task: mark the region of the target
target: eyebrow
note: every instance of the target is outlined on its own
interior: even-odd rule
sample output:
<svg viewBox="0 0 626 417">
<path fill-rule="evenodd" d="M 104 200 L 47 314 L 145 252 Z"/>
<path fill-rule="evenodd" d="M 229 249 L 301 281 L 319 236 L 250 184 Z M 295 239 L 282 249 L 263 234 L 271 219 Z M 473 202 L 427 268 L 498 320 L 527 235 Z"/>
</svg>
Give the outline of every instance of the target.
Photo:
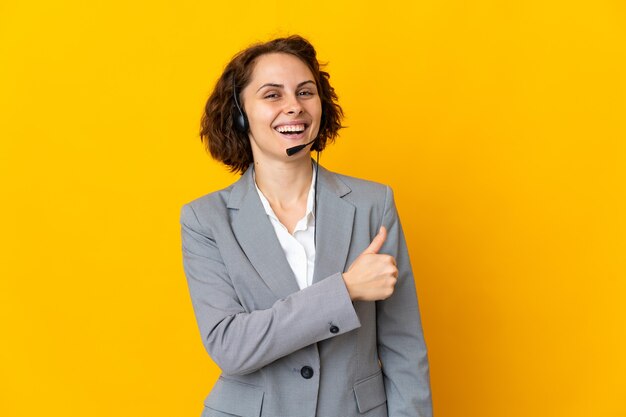
<svg viewBox="0 0 626 417">
<path fill-rule="evenodd" d="M 267 87 L 284 88 L 284 85 L 282 84 L 270 83 L 265 83 L 267 84 L 263 84 L 257 91 L 257 92 L 261 90 L 262 88 Z M 315 84 L 315 82 L 311 80 L 307 80 L 302 82 L 297 85 L 297 88 L 299 88 L 304 85 L 310 83 Z"/>
</svg>

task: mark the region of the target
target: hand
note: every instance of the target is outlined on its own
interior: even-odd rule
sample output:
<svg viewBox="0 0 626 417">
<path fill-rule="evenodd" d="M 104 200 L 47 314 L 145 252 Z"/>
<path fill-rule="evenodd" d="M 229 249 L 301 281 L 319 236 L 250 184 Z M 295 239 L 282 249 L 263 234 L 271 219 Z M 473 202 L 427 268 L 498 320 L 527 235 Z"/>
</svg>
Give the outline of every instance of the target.
<svg viewBox="0 0 626 417">
<path fill-rule="evenodd" d="M 351 265 L 347 272 L 342 275 L 347 289 L 352 300 L 373 301 L 386 299 L 392 295 L 397 281 L 398 273 L 395 259 L 392 255 L 378 254 L 387 237 L 387 232 L 385 227 L 381 226 L 380 230 L 370 244 Z"/>
</svg>

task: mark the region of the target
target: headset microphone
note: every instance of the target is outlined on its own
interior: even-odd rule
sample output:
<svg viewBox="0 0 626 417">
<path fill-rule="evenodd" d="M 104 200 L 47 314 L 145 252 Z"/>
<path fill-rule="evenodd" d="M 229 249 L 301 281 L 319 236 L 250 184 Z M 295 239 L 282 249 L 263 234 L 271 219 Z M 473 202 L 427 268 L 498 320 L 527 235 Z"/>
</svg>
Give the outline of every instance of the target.
<svg viewBox="0 0 626 417">
<path fill-rule="evenodd" d="M 285 149 L 288 156 L 291 156 L 297 153 L 304 148 L 314 142 L 318 138 L 316 138 L 311 141 L 305 144 L 299 145 Z"/>
</svg>

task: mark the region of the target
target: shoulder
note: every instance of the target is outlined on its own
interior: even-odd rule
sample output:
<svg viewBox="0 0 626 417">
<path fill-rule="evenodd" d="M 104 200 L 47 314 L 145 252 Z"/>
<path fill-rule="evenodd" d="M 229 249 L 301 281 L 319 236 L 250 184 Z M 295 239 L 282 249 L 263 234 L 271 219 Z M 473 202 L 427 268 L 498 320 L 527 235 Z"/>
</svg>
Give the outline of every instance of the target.
<svg viewBox="0 0 626 417">
<path fill-rule="evenodd" d="M 222 219 L 228 216 L 228 203 L 233 188 L 236 183 L 220 190 L 215 191 L 194 199 L 184 204 L 181 209 L 181 222 L 188 224 L 196 223 L 201 225 L 205 225 L 210 223 L 212 219 Z"/>
<path fill-rule="evenodd" d="M 386 184 L 337 173 L 330 173 L 336 180 L 342 183 L 350 190 L 343 198 L 359 207 L 374 205 L 386 205 L 388 200 L 393 197 L 392 189 Z"/>
</svg>

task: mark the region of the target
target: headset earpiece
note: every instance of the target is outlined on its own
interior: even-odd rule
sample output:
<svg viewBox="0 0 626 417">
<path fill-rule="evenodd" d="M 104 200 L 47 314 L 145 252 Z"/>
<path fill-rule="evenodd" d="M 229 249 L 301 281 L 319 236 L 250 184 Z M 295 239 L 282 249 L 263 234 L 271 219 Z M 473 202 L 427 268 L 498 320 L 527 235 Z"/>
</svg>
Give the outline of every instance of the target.
<svg viewBox="0 0 626 417">
<path fill-rule="evenodd" d="M 237 113 L 233 115 L 233 120 L 235 128 L 235 129 L 241 133 L 248 133 L 249 127 L 247 117 L 242 111 L 239 107 Z"/>
<path fill-rule="evenodd" d="M 243 111 L 239 103 L 234 74 L 233 75 L 233 96 L 235 104 L 237 111 L 233 111 L 233 122 L 235 129 L 241 133 L 247 134 L 249 130 L 249 123 L 246 115 Z"/>
</svg>

